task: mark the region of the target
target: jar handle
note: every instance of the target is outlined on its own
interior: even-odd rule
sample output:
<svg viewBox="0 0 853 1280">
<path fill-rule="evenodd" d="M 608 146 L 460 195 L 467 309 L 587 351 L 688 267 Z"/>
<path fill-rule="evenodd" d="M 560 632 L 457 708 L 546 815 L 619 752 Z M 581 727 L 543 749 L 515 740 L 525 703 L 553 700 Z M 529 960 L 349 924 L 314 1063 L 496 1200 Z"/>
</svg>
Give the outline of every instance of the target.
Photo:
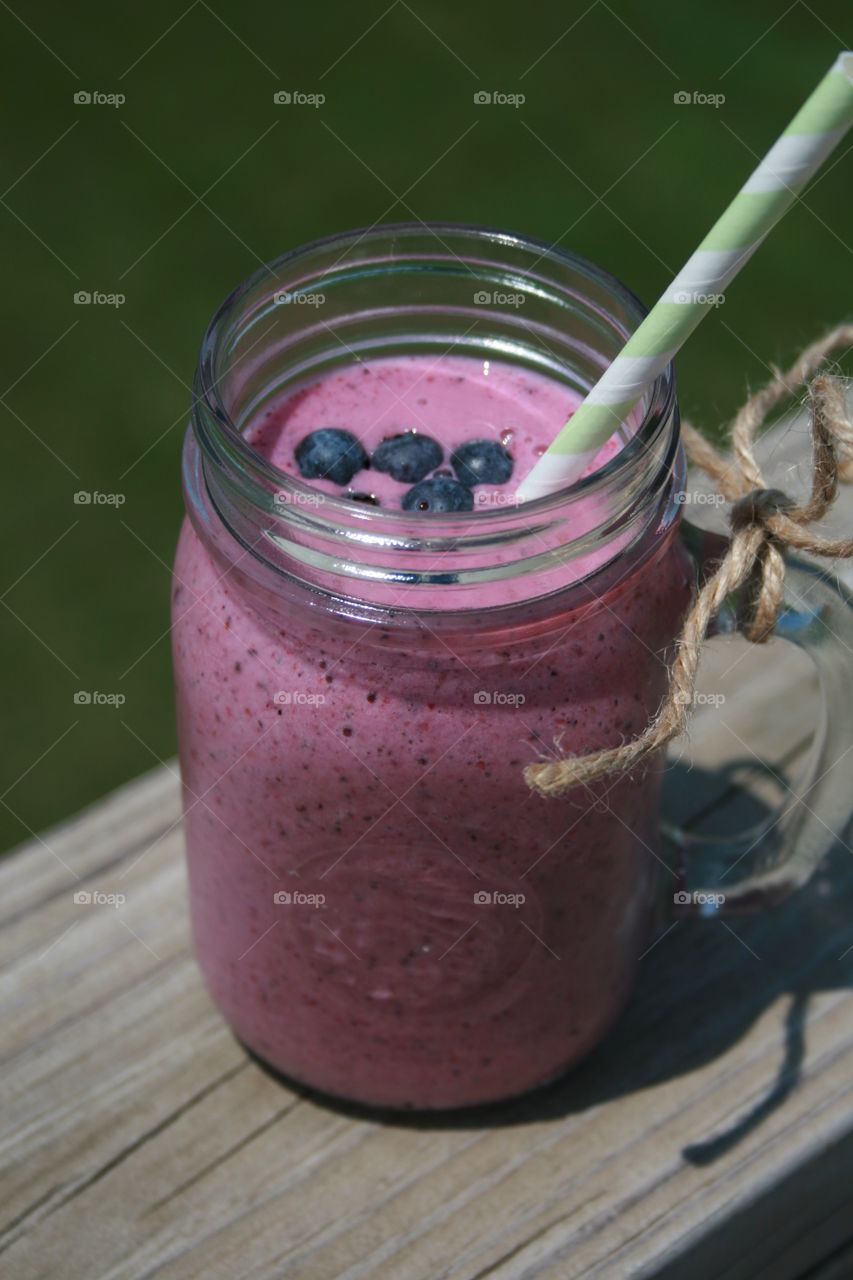
<svg viewBox="0 0 853 1280">
<path fill-rule="evenodd" d="M 729 841 L 694 843 L 690 835 L 672 827 L 664 829 L 682 853 L 678 887 L 662 913 L 670 918 L 746 913 L 774 904 L 805 883 L 844 832 L 853 809 L 853 597 L 817 565 L 786 556 L 785 597 L 774 634 L 806 652 L 817 671 L 821 699 L 810 753 L 802 783 L 761 826 Z M 727 545 L 723 539 L 702 532 L 685 521 L 682 526 L 685 544 L 703 566 L 719 558 Z M 716 620 L 716 634 L 737 630 L 737 599 L 733 599 Z"/>
</svg>

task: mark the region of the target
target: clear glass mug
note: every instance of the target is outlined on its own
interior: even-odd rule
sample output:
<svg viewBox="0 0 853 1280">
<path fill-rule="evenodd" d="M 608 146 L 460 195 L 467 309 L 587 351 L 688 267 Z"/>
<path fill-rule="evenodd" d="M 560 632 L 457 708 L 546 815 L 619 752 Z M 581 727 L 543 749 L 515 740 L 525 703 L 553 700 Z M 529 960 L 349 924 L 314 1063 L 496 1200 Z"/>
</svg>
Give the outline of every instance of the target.
<svg viewBox="0 0 853 1280">
<path fill-rule="evenodd" d="M 203 340 L 183 469 L 187 514 L 177 551 L 173 592 L 173 648 L 191 910 L 196 953 L 210 992 L 239 1038 L 275 1070 L 322 1091 L 377 1106 L 444 1109 L 507 1098 L 557 1078 L 599 1041 L 628 998 L 640 956 L 665 914 L 706 912 L 717 893 L 701 886 L 733 851 L 706 850 L 674 881 L 662 870 L 659 803 L 663 760 L 549 802 L 530 792 L 522 768 L 559 739 L 564 752 L 584 753 L 640 732 L 661 703 L 670 655 L 701 563 L 686 550 L 680 498 L 685 479 L 673 369 L 667 369 L 638 408 L 633 435 L 610 464 L 559 493 L 523 506 L 428 518 L 323 496 L 261 459 L 242 432 L 274 399 L 308 379 L 378 356 L 447 351 L 515 362 L 586 392 L 645 313 L 641 303 L 613 277 L 579 258 L 513 235 L 464 226 L 379 227 L 321 241 L 286 255 L 239 287 L 218 310 Z M 778 630 L 811 652 L 826 694 L 809 775 L 808 803 L 794 805 L 742 861 L 740 884 L 727 883 L 724 911 L 758 907 L 803 883 L 850 812 L 849 788 L 830 766 L 850 739 L 844 692 L 853 637 L 850 609 L 828 580 L 806 566 L 790 566 L 789 589 L 809 602 L 788 607 Z M 482 300 L 521 291 L 523 309 Z M 322 295 L 322 306 L 298 305 L 307 295 Z"/>
</svg>

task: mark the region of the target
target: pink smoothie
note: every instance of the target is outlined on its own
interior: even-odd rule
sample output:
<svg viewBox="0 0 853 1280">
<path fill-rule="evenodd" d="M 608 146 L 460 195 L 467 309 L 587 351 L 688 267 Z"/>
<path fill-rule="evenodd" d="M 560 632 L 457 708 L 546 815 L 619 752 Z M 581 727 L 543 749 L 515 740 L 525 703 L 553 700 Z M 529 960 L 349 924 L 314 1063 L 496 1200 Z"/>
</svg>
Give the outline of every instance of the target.
<svg viewBox="0 0 853 1280">
<path fill-rule="evenodd" d="M 328 623 L 316 600 L 277 611 L 215 558 L 187 520 L 178 545 L 173 596 L 173 640 L 192 914 L 197 955 L 213 998 L 243 1041 L 276 1069 L 324 1091 L 380 1106 L 454 1107 L 512 1096 L 559 1075 L 593 1046 L 621 1010 L 647 939 L 656 878 L 658 768 L 550 803 L 529 793 L 521 770 L 557 738 L 570 754 L 611 745 L 638 733 L 658 707 L 666 682 L 665 658 L 689 598 L 691 570 L 672 529 L 650 538 L 629 572 L 613 575 L 604 596 L 555 603 L 547 622 L 484 633 L 459 653 L 415 626 L 402 641 L 396 624 Z M 295 476 L 294 446 L 320 426 L 345 427 L 371 451 L 386 436 L 413 429 L 438 439 L 447 456 L 466 439 L 503 440 L 516 468 L 509 483 L 476 492 L 477 505 L 504 502 L 577 403 L 567 388 L 529 371 L 463 357 L 416 357 L 358 365 L 303 388 L 249 426 L 249 440 L 283 470 Z M 395 508 L 407 486 L 367 469 L 350 484 Z M 508 587 L 496 580 L 489 603 L 505 603 Z M 317 487 L 340 495 L 342 486 L 323 481 Z M 614 440 L 595 465 L 619 450 Z"/>
</svg>

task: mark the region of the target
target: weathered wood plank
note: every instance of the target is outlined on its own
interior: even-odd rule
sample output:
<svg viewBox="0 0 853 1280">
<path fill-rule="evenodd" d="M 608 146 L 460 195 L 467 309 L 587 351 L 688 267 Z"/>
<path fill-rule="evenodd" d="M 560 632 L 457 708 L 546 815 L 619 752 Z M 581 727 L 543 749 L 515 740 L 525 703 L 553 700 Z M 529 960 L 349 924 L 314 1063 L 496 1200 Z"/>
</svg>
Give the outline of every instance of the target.
<svg viewBox="0 0 853 1280">
<path fill-rule="evenodd" d="M 86 878 L 112 873 L 122 861 L 131 862 L 134 851 L 141 853 L 164 832 L 180 822 L 180 796 L 175 777 L 165 770 L 156 770 L 120 789 L 63 824 L 46 832 L 27 846 L 26 872 L 22 873 L 20 865 L 13 856 L 0 860 L 0 927 L 5 927 L 34 906 L 62 894 L 70 887 L 86 887 Z"/>
<path fill-rule="evenodd" d="M 847 908 L 833 901 L 828 937 L 804 941 L 796 924 L 757 920 L 737 925 L 758 961 L 716 923 L 680 927 L 652 953 L 633 1009 L 612 1039 L 539 1113 L 535 1100 L 504 1110 L 501 1127 L 417 1128 L 349 1119 L 295 1097 L 245 1059 L 210 1008 L 186 951 L 185 920 L 165 920 L 178 961 L 167 969 L 130 937 L 123 962 L 91 965 L 103 983 L 95 1015 L 85 983 L 69 983 L 66 996 L 81 1012 L 61 1029 L 21 1047 L 5 1073 L 17 1131 L 3 1138 L 4 1165 L 16 1196 L 3 1198 L 10 1219 L 49 1190 L 50 1198 L 17 1228 L 24 1233 L 8 1254 L 16 1275 L 43 1274 L 45 1262 L 72 1263 L 77 1245 L 81 1275 L 90 1262 L 93 1234 L 109 1246 L 109 1222 L 121 1223 L 113 1274 L 219 1274 L 250 1259 L 259 1276 L 286 1260 L 293 1276 L 446 1274 L 475 1275 L 491 1266 L 509 1276 L 550 1257 L 557 1275 L 586 1274 L 605 1236 L 618 1265 L 620 1243 L 636 1252 L 645 1235 L 657 1260 L 668 1221 L 677 1242 L 689 1221 L 704 1231 L 716 1210 L 724 1219 L 740 1174 L 746 1196 L 762 1186 L 756 1175 L 762 1160 L 771 1181 L 779 1169 L 779 1141 L 806 1159 L 822 1114 L 830 1136 L 850 1113 L 852 1031 L 847 968 L 836 958 L 853 939 Z M 684 1162 L 683 1147 L 723 1131 L 768 1094 L 784 1052 L 785 991 L 813 985 L 806 1022 L 808 1050 L 796 1096 L 763 1122 L 758 1160 L 749 1136 L 709 1167 Z M 183 885 L 177 849 L 165 842 L 145 860 L 155 896 L 151 920 L 162 918 L 164 902 Z M 678 987 L 666 975 L 689 954 L 697 979 Z M 751 981 L 752 999 L 727 1012 L 724 997 Z M 124 967 L 132 956 L 144 975 L 127 997 Z M 825 921 L 825 878 L 813 890 Z M 813 980 L 834 965 L 836 983 Z M 751 1021 L 745 1053 L 741 1023 Z M 63 967 L 82 968 L 69 954 Z"/>
</svg>

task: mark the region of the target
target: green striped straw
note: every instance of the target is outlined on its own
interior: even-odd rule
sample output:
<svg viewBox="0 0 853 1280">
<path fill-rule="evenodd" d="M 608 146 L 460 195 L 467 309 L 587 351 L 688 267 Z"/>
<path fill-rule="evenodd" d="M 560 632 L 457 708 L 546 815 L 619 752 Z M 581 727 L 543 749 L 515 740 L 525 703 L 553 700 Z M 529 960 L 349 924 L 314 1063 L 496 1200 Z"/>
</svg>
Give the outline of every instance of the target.
<svg viewBox="0 0 853 1280">
<path fill-rule="evenodd" d="M 662 372 L 721 294 L 853 124 L 853 52 L 843 52 L 673 281 L 519 487 L 517 497 L 524 501 L 554 492 L 580 477 L 601 446 L 616 432 L 647 389 Z"/>
</svg>

